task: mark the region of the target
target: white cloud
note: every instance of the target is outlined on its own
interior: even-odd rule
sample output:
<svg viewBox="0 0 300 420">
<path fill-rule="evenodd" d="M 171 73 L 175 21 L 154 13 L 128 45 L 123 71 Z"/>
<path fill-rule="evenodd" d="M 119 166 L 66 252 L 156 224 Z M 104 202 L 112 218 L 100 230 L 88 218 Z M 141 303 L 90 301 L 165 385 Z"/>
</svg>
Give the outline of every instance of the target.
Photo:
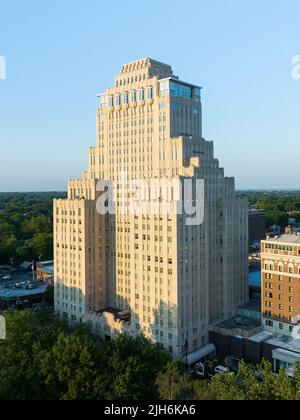
<svg viewBox="0 0 300 420">
<path fill-rule="evenodd" d="M 0 80 L 5 80 L 6 78 L 6 60 L 4 56 L 0 55 Z"/>
</svg>

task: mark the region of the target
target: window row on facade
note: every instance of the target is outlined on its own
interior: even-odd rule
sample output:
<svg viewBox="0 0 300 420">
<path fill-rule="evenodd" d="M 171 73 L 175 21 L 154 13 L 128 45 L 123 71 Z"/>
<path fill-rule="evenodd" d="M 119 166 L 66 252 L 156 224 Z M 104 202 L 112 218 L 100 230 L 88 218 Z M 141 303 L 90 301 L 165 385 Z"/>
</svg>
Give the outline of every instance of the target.
<svg viewBox="0 0 300 420">
<path fill-rule="evenodd" d="M 144 102 L 146 98 L 152 100 L 153 98 L 153 88 L 154 87 L 150 86 L 146 88 L 146 92 L 144 88 L 138 90 L 133 90 L 130 92 L 119 93 L 115 95 L 110 95 L 104 94 L 99 96 L 99 108 L 102 109 L 109 108 L 113 108 L 114 106 L 118 106 L 127 105 L 131 102 L 132 103 L 137 103 L 138 100 Z"/>
</svg>

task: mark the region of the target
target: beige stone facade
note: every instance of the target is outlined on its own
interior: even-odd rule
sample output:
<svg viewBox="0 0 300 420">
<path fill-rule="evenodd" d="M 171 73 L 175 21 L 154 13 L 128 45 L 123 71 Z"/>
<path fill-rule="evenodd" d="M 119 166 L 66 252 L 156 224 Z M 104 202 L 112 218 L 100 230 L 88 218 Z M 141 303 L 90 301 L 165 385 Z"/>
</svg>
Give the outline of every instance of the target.
<svg viewBox="0 0 300 420">
<path fill-rule="evenodd" d="M 233 178 L 227 178 L 214 155 L 213 143 L 202 139 L 201 88 L 181 81 L 174 75 L 171 67 L 150 59 L 143 59 L 123 66 L 121 74 L 116 77 L 114 86 L 99 96 L 99 106 L 96 113 L 97 139 L 96 147 L 90 148 L 88 169 L 79 180 L 69 181 L 68 200 L 55 200 L 54 207 L 55 299 L 57 313 L 73 322 L 90 322 L 96 334 L 101 338 L 112 337 L 124 331 L 134 335 L 143 333 L 146 337 L 162 345 L 176 358 L 197 350 L 209 342 L 209 324 L 234 315 L 237 307 L 248 301 L 247 270 L 248 218 L 247 201 L 236 197 Z M 142 180 L 150 187 L 152 180 L 168 180 L 175 188 L 185 180 L 192 180 L 195 194 L 195 179 L 204 180 L 204 223 L 188 226 L 187 214 L 163 213 L 161 201 L 155 214 L 123 214 L 119 211 L 122 205 L 129 209 L 131 198 L 123 188 L 124 176 L 127 182 Z M 97 181 L 110 181 L 115 187 L 116 214 L 99 215 L 95 204 L 101 195 L 97 190 Z M 168 204 L 174 209 L 178 199 L 172 196 Z M 119 312 L 125 310 L 129 317 L 118 316 Z"/>
</svg>

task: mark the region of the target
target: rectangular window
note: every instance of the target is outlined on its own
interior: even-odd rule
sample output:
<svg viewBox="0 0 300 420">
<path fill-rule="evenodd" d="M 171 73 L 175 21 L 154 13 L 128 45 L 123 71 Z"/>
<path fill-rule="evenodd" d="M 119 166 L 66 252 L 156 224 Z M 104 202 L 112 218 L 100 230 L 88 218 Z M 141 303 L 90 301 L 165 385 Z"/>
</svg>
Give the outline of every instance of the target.
<svg viewBox="0 0 300 420">
<path fill-rule="evenodd" d="M 109 96 L 109 106 L 110 108 L 114 107 L 114 96 Z"/>
<path fill-rule="evenodd" d="M 170 84 L 170 94 L 171 96 L 175 96 L 182 97 L 188 99 L 192 99 L 192 87 L 188 85 L 186 85 L 179 83 L 171 81 Z"/>
<path fill-rule="evenodd" d="M 123 102 L 126 106 L 127 105 L 129 100 L 128 96 L 128 92 L 125 92 L 123 95 Z"/>
<path fill-rule="evenodd" d="M 199 88 L 195 87 L 194 90 L 194 96 L 195 102 L 200 102 L 201 100 L 201 88 Z"/>
<path fill-rule="evenodd" d="M 139 99 L 140 101 L 144 101 L 145 99 L 145 93 L 144 89 L 140 89 L 139 94 Z"/>
<path fill-rule="evenodd" d="M 131 94 L 131 102 L 135 103 L 137 100 L 137 92 L 136 91 L 132 91 Z"/>
<path fill-rule="evenodd" d="M 169 80 L 164 80 L 159 83 L 159 96 L 162 97 L 169 95 Z"/>
<path fill-rule="evenodd" d="M 102 109 L 106 108 L 107 104 L 107 95 L 101 95 L 99 98 L 99 108 Z"/>
<path fill-rule="evenodd" d="M 153 87 L 148 87 L 147 92 L 147 98 L 149 99 L 153 99 Z"/>
<path fill-rule="evenodd" d="M 116 105 L 119 106 L 121 105 L 121 96 L 122 95 L 118 94 L 116 96 Z"/>
<path fill-rule="evenodd" d="M 171 105 L 171 109 L 174 111 L 178 111 L 180 107 L 178 103 L 173 102 Z"/>
</svg>

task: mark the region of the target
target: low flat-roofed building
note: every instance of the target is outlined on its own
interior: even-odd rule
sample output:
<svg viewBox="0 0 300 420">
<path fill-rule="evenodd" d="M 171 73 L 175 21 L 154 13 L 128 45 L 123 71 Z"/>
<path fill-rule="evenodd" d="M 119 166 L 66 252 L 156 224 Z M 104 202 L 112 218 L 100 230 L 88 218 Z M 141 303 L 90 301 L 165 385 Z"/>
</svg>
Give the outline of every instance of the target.
<svg viewBox="0 0 300 420">
<path fill-rule="evenodd" d="M 275 335 L 267 340 L 266 341 L 267 344 L 274 347 L 272 354 L 274 370 L 275 372 L 279 372 L 280 368 L 288 372 L 298 363 L 300 363 L 300 339 L 289 338 L 286 336 L 279 336 Z"/>
<path fill-rule="evenodd" d="M 230 335 L 231 336 L 237 336 L 245 338 L 248 338 L 262 331 L 262 325 L 260 319 L 249 318 L 239 315 L 231 318 L 227 320 L 221 322 L 211 327 L 211 331 L 220 334 L 224 336 Z"/>
<path fill-rule="evenodd" d="M 21 305 L 26 302 L 30 306 L 33 304 L 41 302 L 48 286 L 44 283 L 38 282 L 21 282 L 20 283 L 12 284 L 7 287 L 0 287 L 0 311 L 9 308 L 10 306 L 19 304 Z"/>
<path fill-rule="evenodd" d="M 246 304 L 242 306 L 238 309 L 238 315 L 248 319 L 252 319 L 260 323 L 262 323 L 261 303 L 261 299 L 250 299 L 250 301 Z"/>
</svg>

